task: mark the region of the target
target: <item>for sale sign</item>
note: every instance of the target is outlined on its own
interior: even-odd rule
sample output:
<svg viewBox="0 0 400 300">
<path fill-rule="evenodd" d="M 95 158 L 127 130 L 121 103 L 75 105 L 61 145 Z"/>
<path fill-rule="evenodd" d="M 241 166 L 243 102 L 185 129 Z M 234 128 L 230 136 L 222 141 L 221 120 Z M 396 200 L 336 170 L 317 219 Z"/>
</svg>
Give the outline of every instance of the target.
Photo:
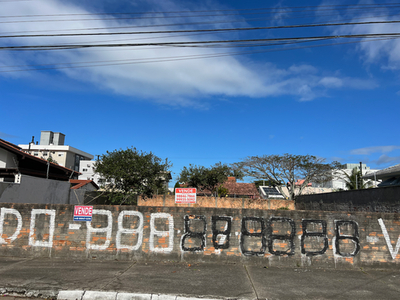
<svg viewBox="0 0 400 300">
<path fill-rule="evenodd" d="M 74 221 L 92 221 L 92 218 L 93 206 L 74 206 Z"/>
<path fill-rule="evenodd" d="M 176 188 L 175 191 L 175 203 L 179 204 L 190 203 L 196 203 L 196 188 Z"/>
</svg>

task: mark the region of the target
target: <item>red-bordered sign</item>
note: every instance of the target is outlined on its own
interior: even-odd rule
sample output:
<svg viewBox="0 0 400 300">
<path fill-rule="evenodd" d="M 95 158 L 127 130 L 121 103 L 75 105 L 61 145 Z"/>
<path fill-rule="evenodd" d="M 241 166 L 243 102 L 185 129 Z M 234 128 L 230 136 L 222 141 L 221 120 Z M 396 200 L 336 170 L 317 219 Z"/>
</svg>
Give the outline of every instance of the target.
<svg viewBox="0 0 400 300">
<path fill-rule="evenodd" d="M 190 203 L 196 203 L 196 188 L 176 188 L 175 191 L 175 203 L 179 204 Z"/>
<path fill-rule="evenodd" d="M 92 221 L 92 218 L 93 206 L 74 206 L 74 221 Z"/>
</svg>

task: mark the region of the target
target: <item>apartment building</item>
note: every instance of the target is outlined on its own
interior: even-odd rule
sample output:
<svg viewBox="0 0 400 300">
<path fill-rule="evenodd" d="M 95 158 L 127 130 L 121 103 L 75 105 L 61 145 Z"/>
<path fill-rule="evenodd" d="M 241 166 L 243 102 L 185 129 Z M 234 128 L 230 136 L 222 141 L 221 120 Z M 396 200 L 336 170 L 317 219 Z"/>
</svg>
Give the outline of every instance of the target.
<svg viewBox="0 0 400 300">
<path fill-rule="evenodd" d="M 82 160 L 91 160 L 95 157 L 88 153 L 73 147 L 64 144 L 65 142 L 65 135 L 59 132 L 45 131 L 41 131 L 40 143 L 34 141 L 34 137 L 32 137 L 32 141 L 28 144 L 22 144 L 18 145 L 22 151 L 26 152 L 34 156 L 48 160 L 51 158 L 50 161 L 54 162 L 61 166 L 68 168 L 75 171 L 79 172 L 80 162 Z"/>
</svg>

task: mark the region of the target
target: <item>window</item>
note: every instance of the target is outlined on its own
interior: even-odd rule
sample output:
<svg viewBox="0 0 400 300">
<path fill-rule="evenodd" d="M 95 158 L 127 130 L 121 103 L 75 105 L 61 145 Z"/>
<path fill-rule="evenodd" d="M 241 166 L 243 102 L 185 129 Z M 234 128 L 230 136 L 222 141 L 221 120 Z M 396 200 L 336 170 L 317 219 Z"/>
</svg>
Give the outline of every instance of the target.
<svg viewBox="0 0 400 300">
<path fill-rule="evenodd" d="M 38 152 L 34 152 L 34 156 L 38 156 Z"/>
<path fill-rule="evenodd" d="M 65 154 L 63 153 L 58 153 L 58 156 L 61 157 Z"/>
<path fill-rule="evenodd" d="M 43 156 L 48 156 L 48 152 L 43 152 Z"/>
<path fill-rule="evenodd" d="M 87 169 L 82 169 L 83 172 L 87 172 Z"/>
</svg>

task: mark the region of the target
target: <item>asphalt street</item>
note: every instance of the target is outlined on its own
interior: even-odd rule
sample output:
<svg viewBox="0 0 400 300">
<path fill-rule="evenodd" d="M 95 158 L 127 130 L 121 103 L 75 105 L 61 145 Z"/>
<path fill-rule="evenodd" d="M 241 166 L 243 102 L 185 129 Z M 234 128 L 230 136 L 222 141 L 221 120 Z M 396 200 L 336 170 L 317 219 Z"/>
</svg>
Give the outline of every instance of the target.
<svg viewBox="0 0 400 300">
<path fill-rule="evenodd" d="M 161 262 L 101 261 L 97 260 L 85 261 L 57 259 L 0 257 L 0 294 L 4 296 L 13 294 L 19 297 L 26 296 L 53 299 L 156 299 L 185 299 L 190 298 L 223 299 L 361 299 L 400 299 L 400 270 L 395 270 L 357 269 L 349 270 L 293 268 L 278 268 L 259 265 Z"/>
</svg>

